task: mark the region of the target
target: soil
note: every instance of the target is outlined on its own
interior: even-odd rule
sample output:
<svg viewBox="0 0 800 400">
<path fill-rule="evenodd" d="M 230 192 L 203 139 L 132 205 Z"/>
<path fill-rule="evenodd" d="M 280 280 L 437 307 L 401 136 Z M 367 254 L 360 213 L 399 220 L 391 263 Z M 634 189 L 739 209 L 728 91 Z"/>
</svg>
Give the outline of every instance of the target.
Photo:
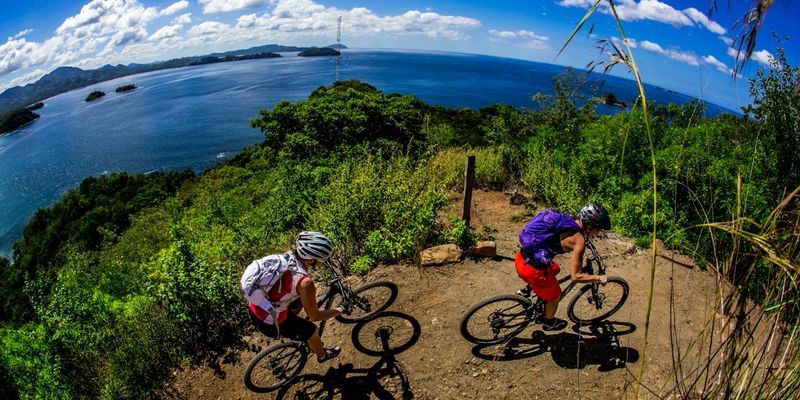
<svg viewBox="0 0 800 400">
<path fill-rule="evenodd" d="M 510 259 L 466 259 L 460 263 L 437 267 L 422 268 L 411 265 L 380 266 L 365 278 L 354 280 L 354 285 L 373 280 L 390 280 L 399 287 L 399 295 L 387 314 L 365 324 L 343 324 L 333 320 L 326 325 L 323 336 L 326 346 L 341 346 L 342 352 L 338 358 L 320 365 L 311 358 L 298 380 L 284 392 L 261 394 L 250 392 L 242 383 L 243 369 L 257 351 L 270 343 L 258 333 L 245 338 L 251 349 L 231 351 L 214 366 L 190 366 L 174 372 L 174 379 L 163 388 L 162 398 L 197 399 L 273 399 L 280 398 L 393 399 L 593 399 L 634 397 L 635 376 L 639 373 L 645 348 L 645 328 L 651 270 L 651 250 L 636 249 L 630 239 L 611 233 L 594 240 L 610 274 L 622 277 L 629 283 L 631 290 L 626 304 L 604 324 L 593 329 L 572 325 L 560 332 L 542 332 L 539 325 L 532 324 L 507 348 L 501 345 L 485 347 L 476 346 L 463 339 L 459 332 L 459 323 L 465 311 L 482 299 L 494 295 L 512 293 L 523 286 Z M 693 338 L 709 336 L 703 333 L 706 321 L 714 320 L 715 276 L 699 268 L 687 257 L 662 249 L 656 261 L 654 295 L 640 398 L 659 398 L 672 387 L 673 342 L 682 349 L 698 347 Z M 511 205 L 508 193 L 478 191 L 473 194 L 472 226 L 480 228 L 487 224 L 497 230 L 494 234 L 499 256 L 514 257 L 518 247 L 517 234 L 528 220 L 525 205 Z M 408 349 L 395 355 L 377 356 L 365 354 L 362 347 L 378 349 L 376 333 L 386 327 L 392 328 L 390 344 L 408 343 Z M 448 215 L 460 215 L 461 197 L 453 195 Z M 570 269 L 569 255 L 556 258 L 565 272 Z M 569 295 L 560 306 L 557 316 L 565 320 Z M 355 330 L 362 352 L 352 343 Z"/>
</svg>

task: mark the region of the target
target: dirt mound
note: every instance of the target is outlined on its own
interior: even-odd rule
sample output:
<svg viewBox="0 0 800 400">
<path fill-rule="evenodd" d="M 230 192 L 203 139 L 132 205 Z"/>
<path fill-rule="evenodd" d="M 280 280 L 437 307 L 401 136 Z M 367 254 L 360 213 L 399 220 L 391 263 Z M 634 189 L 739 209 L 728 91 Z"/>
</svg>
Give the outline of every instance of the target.
<svg viewBox="0 0 800 400">
<path fill-rule="evenodd" d="M 243 369 L 255 353 L 251 351 L 234 352 L 220 360 L 218 369 L 196 367 L 175 371 L 175 379 L 162 390 L 164 398 L 209 399 L 337 398 L 348 399 L 536 399 L 617 398 L 633 396 L 632 381 L 639 370 L 643 348 L 651 252 L 634 250 L 631 240 L 612 234 L 595 241 L 610 274 L 624 277 L 632 291 L 625 306 L 604 325 L 594 329 L 572 326 L 559 333 L 545 333 L 533 324 L 520 334 L 512 349 L 504 351 L 500 346 L 479 347 L 466 342 L 459 333 L 459 322 L 467 309 L 485 297 L 513 292 L 522 286 L 511 261 L 467 260 L 458 264 L 425 269 L 404 265 L 383 267 L 375 270 L 364 281 L 387 279 L 399 285 L 399 296 L 390 309 L 392 313 L 360 326 L 332 322 L 327 325 L 323 337 L 327 346 L 340 345 L 343 350 L 339 358 L 321 365 L 312 359 L 306 366 L 300 379 L 284 393 L 256 394 L 247 390 L 242 383 Z M 715 287 L 714 276 L 695 267 L 688 258 L 666 252 L 658 259 L 646 367 L 640 397 L 651 396 L 648 388 L 659 394 L 671 386 L 672 340 L 685 348 L 709 318 Z M 504 193 L 479 191 L 473 194 L 473 226 L 489 225 L 497 229 L 495 237 L 500 255 L 512 257 L 517 248 L 517 234 L 526 221 L 515 222 L 524 211 L 523 206 L 512 205 Z M 382 357 L 365 354 L 364 348 L 376 347 L 376 332 L 391 328 L 393 343 L 411 342 L 410 348 L 398 354 Z M 268 345 L 263 337 L 256 335 L 246 338 L 254 349 Z M 557 259 L 564 271 L 569 270 L 570 260 L 563 256 Z M 565 319 L 566 299 L 559 309 L 559 317 Z M 454 199 L 450 215 L 460 215 Z"/>
</svg>

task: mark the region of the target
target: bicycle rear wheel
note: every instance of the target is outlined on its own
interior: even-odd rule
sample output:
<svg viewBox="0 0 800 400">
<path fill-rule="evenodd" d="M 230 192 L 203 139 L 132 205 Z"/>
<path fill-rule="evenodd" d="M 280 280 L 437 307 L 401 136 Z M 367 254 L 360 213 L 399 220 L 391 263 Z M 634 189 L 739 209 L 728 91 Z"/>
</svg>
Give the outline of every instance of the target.
<svg viewBox="0 0 800 400">
<path fill-rule="evenodd" d="M 467 341 L 477 344 L 495 344 L 503 342 L 521 332 L 531 321 L 531 304 L 529 300 L 521 296 L 513 295 L 501 295 L 488 298 L 480 302 L 465 313 L 460 325 L 461 334 Z"/>
<path fill-rule="evenodd" d="M 255 355 L 246 367 L 244 375 L 244 385 L 253 392 L 264 393 L 276 390 L 292 381 L 302 370 L 307 360 L 308 350 L 305 344 L 293 341 L 289 341 L 270 346 Z"/>
<path fill-rule="evenodd" d="M 587 284 L 580 288 L 579 292 L 569 303 L 567 311 L 569 319 L 576 323 L 585 324 L 592 324 L 606 319 L 612 315 L 620 309 L 626 301 L 629 291 L 629 286 L 623 278 L 617 277 L 609 277 L 608 281 L 605 285 L 595 284 Z"/>
<path fill-rule="evenodd" d="M 386 281 L 374 281 L 358 287 L 347 297 L 352 309 L 349 315 L 340 315 L 335 318 L 342 323 L 349 323 L 368 320 L 385 310 L 395 301 L 398 293 L 398 288 L 394 283 Z"/>
</svg>

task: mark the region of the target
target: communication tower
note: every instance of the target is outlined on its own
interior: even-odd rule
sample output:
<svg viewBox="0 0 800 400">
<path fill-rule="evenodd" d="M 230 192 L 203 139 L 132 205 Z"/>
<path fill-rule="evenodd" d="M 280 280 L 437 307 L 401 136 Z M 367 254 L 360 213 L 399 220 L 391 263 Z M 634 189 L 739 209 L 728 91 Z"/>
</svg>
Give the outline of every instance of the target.
<svg viewBox="0 0 800 400">
<path fill-rule="evenodd" d="M 339 80 L 339 72 L 341 57 L 341 29 L 342 17 L 339 15 L 337 25 L 337 49 L 336 49 L 339 53 L 336 58 L 335 63 L 335 81 L 338 82 Z"/>
</svg>

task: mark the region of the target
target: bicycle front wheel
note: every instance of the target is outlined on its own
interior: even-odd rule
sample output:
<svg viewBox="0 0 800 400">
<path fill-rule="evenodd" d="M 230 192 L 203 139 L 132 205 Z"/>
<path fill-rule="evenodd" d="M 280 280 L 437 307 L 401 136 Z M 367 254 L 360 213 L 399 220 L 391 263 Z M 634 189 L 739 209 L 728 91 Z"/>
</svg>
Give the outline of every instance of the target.
<svg viewBox="0 0 800 400">
<path fill-rule="evenodd" d="M 501 343 L 518 334 L 531 322 L 531 304 L 529 300 L 519 295 L 500 295 L 485 299 L 467 311 L 462 319 L 460 326 L 461 335 L 468 341 L 477 344 L 487 345 Z"/>
<path fill-rule="evenodd" d="M 595 284 L 587 284 L 581 287 L 577 295 L 573 298 L 568 306 L 567 312 L 569 319 L 576 323 L 585 324 L 591 324 L 599 322 L 606 319 L 618 311 L 623 305 L 628 297 L 629 289 L 629 285 L 623 278 L 617 277 L 609 277 L 608 281 L 605 285 Z"/>
<path fill-rule="evenodd" d="M 342 323 L 349 323 L 368 320 L 385 310 L 395 301 L 398 293 L 398 288 L 394 283 L 386 281 L 374 281 L 358 287 L 351 292 L 343 301 L 348 301 L 352 308 L 349 315 L 340 315 L 335 318 Z"/>
<path fill-rule="evenodd" d="M 276 390 L 292 381 L 302 370 L 307 360 L 308 350 L 305 344 L 299 342 L 289 341 L 270 346 L 258 353 L 247 365 L 244 375 L 244 385 L 253 392 L 264 393 Z"/>
</svg>

